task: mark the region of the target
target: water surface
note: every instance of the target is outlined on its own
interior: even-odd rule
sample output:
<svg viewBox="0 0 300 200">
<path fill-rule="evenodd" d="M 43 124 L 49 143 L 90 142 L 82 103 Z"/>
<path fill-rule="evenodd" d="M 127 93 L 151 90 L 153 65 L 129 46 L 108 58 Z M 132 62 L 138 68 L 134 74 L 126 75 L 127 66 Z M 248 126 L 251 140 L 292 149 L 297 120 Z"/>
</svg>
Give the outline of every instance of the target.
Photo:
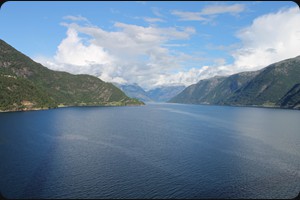
<svg viewBox="0 0 300 200">
<path fill-rule="evenodd" d="M 162 103 L 136 107 L 74 107 L 40 111 L 0 113 L 0 191 L 6 198 L 294 198 L 300 190 L 300 112 L 293 110 L 216 106 L 169 104 Z"/>
</svg>

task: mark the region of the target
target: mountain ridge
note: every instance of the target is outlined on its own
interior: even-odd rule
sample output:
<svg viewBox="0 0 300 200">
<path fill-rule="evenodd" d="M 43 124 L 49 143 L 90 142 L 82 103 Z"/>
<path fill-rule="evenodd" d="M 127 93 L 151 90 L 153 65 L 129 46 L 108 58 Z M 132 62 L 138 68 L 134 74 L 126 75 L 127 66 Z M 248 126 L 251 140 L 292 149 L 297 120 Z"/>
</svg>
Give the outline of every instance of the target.
<svg viewBox="0 0 300 200">
<path fill-rule="evenodd" d="M 136 83 L 132 84 L 126 84 L 112 83 L 120 89 L 128 96 L 132 98 L 135 98 L 145 102 L 151 102 L 154 100 L 150 98 L 145 90 L 137 84 Z"/>
<path fill-rule="evenodd" d="M 112 83 L 115 85 L 119 88 L 127 95 L 130 97 L 139 99 L 140 100 L 146 102 L 165 102 L 169 100 L 173 97 L 175 96 L 185 88 L 186 87 L 182 85 L 178 86 L 160 86 L 150 90 L 146 91 L 136 83 L 130 84 L 126 84 Z"/>
<path fill-rule="evenodd" d="M 300 94 L 299 90 L 300 78 L 300 56 L 287 59 L 271 64 L 264 68 L 256 71 L 248 72 L 242 72 L 223 77 L 223 81 L 221 77 L 214 77 L 207 79 L 201 80 L 197 83 L 189 86 L 179 94 L 169 101 L 171 103 L 182 103 L 205 104 L 222 105 L 245 106 L 274 107 L 283 108 L 299 109 L 300 105 Z M 216 83 L 210 87 L 203 83 L 212 83 Z"/>
<path fill-rule="evenodd" d="M 144 104 L 136 99 L 129 98 L 121 90 L 110 83 L 107 83 L 96 77 L 89 75 L 82 74 L 78 75 L 74 75 L 67 72 L 55 71 L 49 69 L 31 59 L 0 39 L 0 103 L 0 111 L 16 111 L 42 109 L 56 108 L 60 106 L 88 106 L 93 105 L 101 106 L 140 105 Z"/>
<path fill-rule="evenodd" d="M 148 91 L 147 92 L 148 96 L 152 99 L 157 102 L 166 102 L 181 92 L 185 87 L 186 86 L 180 85 L 178 86 L 162 86 L 152 89 Z"/>
</svg>

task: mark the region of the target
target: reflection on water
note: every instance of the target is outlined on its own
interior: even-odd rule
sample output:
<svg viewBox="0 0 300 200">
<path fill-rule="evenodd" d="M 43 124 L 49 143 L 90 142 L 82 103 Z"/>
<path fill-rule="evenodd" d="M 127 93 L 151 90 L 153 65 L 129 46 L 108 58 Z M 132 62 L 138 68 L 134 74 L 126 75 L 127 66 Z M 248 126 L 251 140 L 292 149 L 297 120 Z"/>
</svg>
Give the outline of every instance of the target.
<svg viewBox="0 0 300 200">
<path fill-rule="evenodd" d="M 0 113 L 0 155 L 3 161 L 0 167 L 0 183 L 1 193 L 8 198 L 291 198 L 297 195 L 300 190 L 300 141 L 299 112 L 290 110 L 248 108 L 170 104 L 150 104 L 140 107 L 94 107 L 66 108 L 44 111 L 9 113 Z"/>
</svg>

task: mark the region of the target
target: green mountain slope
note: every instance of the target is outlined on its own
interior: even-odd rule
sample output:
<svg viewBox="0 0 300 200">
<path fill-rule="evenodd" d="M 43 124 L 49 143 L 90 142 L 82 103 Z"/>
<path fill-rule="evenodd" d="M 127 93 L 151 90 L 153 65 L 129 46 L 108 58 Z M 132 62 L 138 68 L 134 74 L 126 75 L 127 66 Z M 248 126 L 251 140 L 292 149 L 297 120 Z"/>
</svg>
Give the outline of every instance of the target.
<svg viewBox="0 0 300 200">
<path fill-rule="evenodd" d="M 0 80 L 1 86 L 0 97 L 0 110 L 4 111 L 9 110 L 21 110 L 58 107 L 60 104 L 67 105 L 139 105 L 143 102 L 128 97 L 119 89 L 110 83 L 107 83 L 95 77 L 88 75 L 73 75 L 66 72 L 60 72 L 51 70 L 35 62 L 6 43 L 2 40 L 0 40 Z"/>
<path fill-rule="evenodd" d="M 292 108 L 299 108 L 298 104 L 300 100 L 299 91 L 300 77 L 300 56 L 293 58 L 284 60 L 270 65 L 258 71 L 252 72 L 244 72 L 225 77 L 221 80 L 217 80 L 215 77 L 210 79 L 202 80 L 195 84 L 188 87 L 181 93 L 169 101 L 171 102 L 182 103 L 211 104 L 222 105 L 253 106 L 273 107 Z M 206 83 L 210 83 L 215 81 L 215 85 L 203 84 Z"/>
<path fill-rule="evenodd" d="M 169 102 L 178 103 L 187 103 L 196 104 L 200 103 L 205 104 L 209 104 L 210 102 L 208 98 L 207 100 L 207 95 L 208 95 L 223 81 L 224 81 L 226 77 L 214 77 L 209 79 L 201 80 L 196 84 L 194 84 L 186 88 L 180 93 L 171 99 Z"/>
<path fill-rule="evenodd" d="M 281 106 L 279 107 L 289 108 L 300 109 L 300 84 L 298 83 L 293 86 L 291 90 L 290 90 L 278 101 L 277 105 Z"/>
<path fill-rule="evenodd" d="M 57 106 L 56 102 L 51 98 L 50 99 L 48 93 L 43 90 L 42 88 L 38 87 L 30 81 L 26 79 L 22 78 L 18 78 L 14 76 L 0 75 L 0 110 L 9 110 L 13 111 L 30 109 L 37 108 L 49 108 Z"/>
<path fill-rule="evenodd" d="M 300 56 L 290 59 L 285 60 L 277 63 L 272 64 L 260 71 L 260 73 L 247 84 L 240 88 L 227 102 L 228 104 L 237 105 L 252 105 L 271 106 L 275 106 L 280 99 L 292 88 L 295 84 L 300 83 Z"/>
<path fill-rule="evenodd" d="M 258 74 L 258 72 L 243 72 L 241 73 L 235 74 L 230 76 L 226 78 L 222 81 L 210 92 L 203 98 L 205 102 L 208 102 L 212 104 L 225 104 L 230 96 L 232 96 L 235 92 L 237 90 Z"/>
</svg>

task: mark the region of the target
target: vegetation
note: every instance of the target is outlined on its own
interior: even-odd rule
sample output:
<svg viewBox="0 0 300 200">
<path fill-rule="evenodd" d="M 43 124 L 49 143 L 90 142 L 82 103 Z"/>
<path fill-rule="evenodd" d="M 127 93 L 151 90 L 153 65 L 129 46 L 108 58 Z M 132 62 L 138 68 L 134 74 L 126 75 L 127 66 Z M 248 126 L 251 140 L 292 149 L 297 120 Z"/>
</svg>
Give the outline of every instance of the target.
<svg viewBox="0 0 300 200">
<path fill-rule="evenodd" d="M 218 76 L 210 79 L 201 80 L 196 84 L 194 84 L 188 87 L 176 96 L 172 98 L 169 102 L 182 103 L 190 103 L 195 104 L 200 103 L 205 104 L 209 104 L 210 99 L 209 98 L 210 94 L 212 94 L 217 86 L 225 80 L 225 77 L 222 77 Z"/>
<path fill-rule="evenodd" d="M 88 75 L 73 75 L 66 72 L 53 71 L 35 62 L 6 43 L 2 40 L 0 40 L 0 110 L 4 111 L 17 110 L 22 110 L 41 109 L 58 107 L 58 105 L 69 105 L 67 106 L 77 105 L 142 105 L 143 103 L 137 100 L 128 97 L 119 89 L 112 84 L 104 82 L 98 78 Z"/>
<path fill-rule="evenodd" d="M 258 71 L 250 72 L 244 72 L 225 77 L 215 77 L 208 79 L 199 81 L 198 83 L 188 87 L 182 92 L 168 102 L 183 103 L 208 104 L 224 105 L 251 106 L 293 108 L 300 109 L 300 56 L 275 63 L 270 65 Z"/>
<path fill-rule="evenodd" d="M 24 110 L 32 108 L 39 108 L 43 109 L 48 108 L 53 108 L 57 106 L 55 102 L 52 97 L 51 99 L 45 91 L 40 88 L 36 86 L 31 82 L 23 78 L 10 77 L 0 76 L 0 110 Z"/>
<path fill-rule="evenodd" d="M 300 84 L 295 84 L 294 87 L 290 90 L 279 100 L 278 104 L 280 107 L 289 108 L 300 109 Z"/>
</svg>

